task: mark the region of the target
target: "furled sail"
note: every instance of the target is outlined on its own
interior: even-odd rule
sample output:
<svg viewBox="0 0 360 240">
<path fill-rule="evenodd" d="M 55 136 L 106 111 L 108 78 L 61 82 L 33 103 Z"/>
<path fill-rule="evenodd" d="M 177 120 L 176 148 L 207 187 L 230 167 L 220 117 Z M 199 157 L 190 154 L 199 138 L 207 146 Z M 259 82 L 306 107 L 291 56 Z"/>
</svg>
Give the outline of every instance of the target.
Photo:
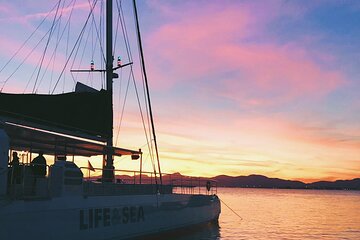
<svg viewBox="0 0 360 240">
<path fill-rule="evenodd" d="M 102 90 L 98 91 L 83 91 L 52 95 L 30 94 L 16 94 L 0 93 L 0 117 L 9 119 L 20 124 L 24 122 L 41 126 L 54 127 L 58 129 L 63 129 L 74 132 L 84 133 L 104 139 L 111 135 L 112 128 L 111 123 L 111 116 L 112 106 L 111 99 L 107 91 Z"/>
</svg>

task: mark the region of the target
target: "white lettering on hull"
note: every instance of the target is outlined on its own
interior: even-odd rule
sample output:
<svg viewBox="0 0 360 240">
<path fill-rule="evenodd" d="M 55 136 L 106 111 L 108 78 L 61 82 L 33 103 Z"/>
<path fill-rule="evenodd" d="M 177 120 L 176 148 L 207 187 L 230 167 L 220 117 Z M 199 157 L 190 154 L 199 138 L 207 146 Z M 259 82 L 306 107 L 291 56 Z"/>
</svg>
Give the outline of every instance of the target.
<svg viewBox="0 0 360 240">
<path fill-rule="evenodd" d="M 93 228 L 106 227 L 121 224 L 135 223 L 144 222 L 145 220 L 145 215 L 144 210 L 142 206 L 129 206 L 131 207 L 113 208 L 93 208 L 80 210 L 79 215 L 80 219 L 79 220 L 79 226 L 80 230 L 95 229 Z"/>
</svg>

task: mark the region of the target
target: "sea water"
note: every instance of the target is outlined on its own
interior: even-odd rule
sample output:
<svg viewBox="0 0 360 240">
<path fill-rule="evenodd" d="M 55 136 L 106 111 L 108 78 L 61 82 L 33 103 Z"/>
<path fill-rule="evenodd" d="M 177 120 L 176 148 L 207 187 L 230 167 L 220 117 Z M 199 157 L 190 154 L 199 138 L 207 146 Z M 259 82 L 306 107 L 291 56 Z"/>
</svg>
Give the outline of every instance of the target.
<svg viewBox="0 0 360 240">
<path fill-rule="evenodd" d="M 172 240 L 213 240 L 217 239 L 224 240 L 253 239 L 314 239 L 318 240 L 327 239 L 331 240 L 336 239 L 360 239 L 360 191 L 305 190 L 261 189 L 229 188 L 218 188 L 218 194 L 222 201 L 222 211 L 219 221 L 219 226 L 213 225 L 208 225 L 201 228 L 181 233 L 175 237 L 171 237 Z M 225 204 L 226 204 L 241 217 L 233 213 Z"/>
</svg>

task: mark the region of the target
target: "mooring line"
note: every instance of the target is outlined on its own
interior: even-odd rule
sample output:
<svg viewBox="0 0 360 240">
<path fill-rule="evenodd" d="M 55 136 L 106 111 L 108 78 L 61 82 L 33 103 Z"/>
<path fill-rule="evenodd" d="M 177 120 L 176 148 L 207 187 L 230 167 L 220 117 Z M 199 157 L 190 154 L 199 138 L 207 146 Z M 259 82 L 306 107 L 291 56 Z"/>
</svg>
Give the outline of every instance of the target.
<svg viewBox="0 0 360 240">
<path fill-rule="evenodd" d="M 221 202 L 229 209 L 242 220 L 244 219 L 237 213 L 229 206 L 222 200 L 220 199 Z"/>
</svg>

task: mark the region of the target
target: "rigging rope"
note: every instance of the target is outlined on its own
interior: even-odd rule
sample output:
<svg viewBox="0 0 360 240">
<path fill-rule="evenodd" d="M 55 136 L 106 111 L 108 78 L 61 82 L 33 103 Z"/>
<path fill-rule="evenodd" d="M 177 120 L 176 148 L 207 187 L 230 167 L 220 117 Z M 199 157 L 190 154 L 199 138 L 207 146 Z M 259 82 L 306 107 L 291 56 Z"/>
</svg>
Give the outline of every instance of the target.
<svg viewBox="0 0 360 240">
<path fill-rule="evenodd" d="M 37 27 L 26 40 L 22 45 L 14 54 L 10 59 L 3 67 L 0 71 L 1 73 L 5 68 L 15 57 L 21 50 L 37 31 L 40 27 L 45 21 L 50 14 L 56 7 L 58 3 L 56 3 L 54 7 L 51 10 L 43 19 Z M 48 34 L 50 30 L 48 30 L 44 35 L 38 42 L 35 47 L 32 48 L 32 49 L 25 58 L 15 69 L 10 75 L 3 83 L 2 88 L 1 86 L 0 92 L 2 92 L 5 86 L 10 79 L 25 62 L 28 58 L 34 51 L 37 47 L 47 35 Z"/>
<path fill-rule="evenodd" d="M 68 27 L 67 36 L 66 49 L 66 53 L 65 55 L 67 59 L 68 57 L 68 51 L 70 35 L 71 23 L 70 19 L 72 18 L 73 10 L 75 6 L 76 0 L 75 0 L 73 4 L 72 10 L 71 10 L 68 22 L 69 22 Z M 66 78 L 66 74 L 65 72 L 63 79 L 63 85 L 65 85 Z M 76 84 L 76 82 L 74 78 L 73 80 L 73 76 L 71 72 L 71 74 L 74 84 L 74 89 Z"/>
<path fill-rule="evenodd" d="M 82 53 L 79 64 L 78 63 L 78 68 L 79 70 L 82 63 L 85 53 L 86 49 L 87 49 L 87 45 L 90 37 L 91 32 L 90 29 L 92 29 L 92 25 L 91 23 L 91 27 L 88 32 L 85 42 L 85 44 L 84 44 Z M 89 80 L 89 76 L 92 76 L 92 74 L 88 74 L 88 76 L 87 80 Z M 77 52 L 74 58 L 74 62 L 75 60 L 76 55 L 77 57 Z M 91 49 L 93 49 L 93 46 L 91 46 Z M 93 61 L 93 58 L 90 60 Z M 79 47 L 80 49 L 80 45 L 79 43 Z"/>
<path fill-rule="evenodd" d="M 39 77 L 42 65 L 46 54 L 47 50 L 48 47 L 52 36 L 53 30 L 56 20 L 58 12 L 58 11 L 60 7 L 61 0 L 59 0 L 55 15 L 51 26 L 49 36 L 42 56 L 40 65 L 35 82 L 33 89 L 33 94 L 35 91 L 36 85 Z"/>
<path fill-rule="evenodd" d="M 136 27 L 138 44 L 139 48 L 139 51 L 141 55 L 140 61 L 142 69 L 143 69 L 143 74 L 145 81 L 147 100 L 149 109 L 149 113 L 151 121 L 151 125 L 152 135 L 154 139 L 154 143 L 156 156 L 158 167 L 160 179 L 160 183 L 162 186 L 162 176 L 161 172 L 160 161 L 158 152 L 158 148 L 156 138 L 154 122 L 151 107 L 150 97 L 149 90 L 147 82 L 147 77 L 145 67 L 143 51 L 142 46 L 140 29 L 139 25 L 139 21 L 137 11 L 136 2 L 137 1 L 133 0 L 133 5 L 135 21 Z"/>
<path fill-rule="evenodd" d="M 134 61 L 133 60 L 130 48 L 129 39 L 125 22 L 125 20 L 122 8 L 121 1 L 120 2 L 116 1 L 119 15 L 121 17 L 121 21 L 120 22 L 123 34 L 123 37 L 126 48 L 127 54 L 130 62 Z"/>
<path fill-rule="evenodd" d="M 99 18 L 99 22 L 100 34 L 99 41 L 102 46 L 103 42 L 105 31 L 104 32 L 105 27 L 103 19 L 105 18 L 105 12 L 104 1 L 101 1 L 100 12 Z M 103 72 L 101 81 L 102 87 L 101 85 L 102 89 L 104 89 L 106 85 L 106 72 Z M 106 63 L 106 61 L 102 62 L 101 63 L 101 69 L 105 69 Z"/>
<path fill-rule="evenodd" d="M 127 85 L 125 93 L 123 106 L 122 109 L 120 118 L 119 122 L 119 126 L 117 135 L 119 135 L 122 122 L 122 120 L 123 116 L 126 103 L 127 97 L 128 92 L 130 83 L 131 75 L 131 74 L 130 72 L 128 79 Z M 117 144 L 118 138 L 117 140 L 116 138 L 116 146 Z"/>
<path fill-rule="evenodd" d="M 39 58 L 37 65 L 37 67 L 34 68 L 34 70 L 31 75 L 29 79 L 30 80 L 28 80 L 23 92 L 24 94 L 26 92 L 27 88 L 29 85 L 34 76 L 37 71 L 37 69 L 40 63 L 41 58 L 40 60 Z"/>
<path fill-rule="evenodd" d="M 113 48 L 113 52 L 112 54 L 114 57 L 115 53 L 116 45 L 117 41 L 118 29 L 119 27 L 120 15 L 118 14 L 115 31 L 115 34 Z"/>
<path fill-rule="evenodd" d="M 229 206 L 221 199 L 219 198 L 222 203 L 230 210 L 237 216 L 242 220 L 243 220 L 243 218 Z"/>
<path fill-rule="evenodd" d="M 53 60 L 53 66 L 54 66 L 56 58 L 56 53 L 59 45 L 66 29 L 66 27 L 68 24 L 70 20 L 70 16 L 59 38 L 59 35 L 56 42 L 55 48 L 48 63 L 44 72 L 41 78 L 37 88 L 35 91 L 36 92 L 37 92 L 41 84 L 48 69 L 50 64 L 51 64 L 51 60 Z M 62 9 L 59 17 L 55 26 L 54 25 L 55 30 L 58 24 L 59 25 L 58 30 L 58 34 L 60 33 L 60 29 L 61 21 L 62 18 L 65 1 L 64 1 Z M 51 88 L 51 83 L 49 86 L 49 93 Z M 70 2 L 70 4 L 66 6 L 68 8 L 71 4 Z M 52 73 L 51 75 L 51 81 L 52 79 Z M 53 69 L 52 72 L 53 74 Z"/>
<path fill-rule="evenodd" d="M 148 144 L 149 149 L 149 153 L 153 164 L 154 169 L 156 169 L 154 162 L 155 162 L 154 159 L 152 145 L 152 139 L 149 142 L 149 138 L 147 134 L 146 129 L 143 113 L 141 106 L 139 95 L 136 84 L 135 79 L 133 72 L 133 71 L 132 67 L 131 70 L 132 78 L 136 94 L 138 105 L 142 121 L 143 125 L 144 133 L 145 131 L 146 141 L 149 143 L 151 143 L 149 146 Z M 150 137 L 152 136 L 150 135 L 149 135 Z"/>
<path fill-rule="evenodd" d="M 4 83 L 0 91 L 1 92 L 2 92 L 4 87 L 5 87 L 6 84 L 9 80 L 17 71 L 25 62 L 35 50 L 44 39 L 46 37 L 50 30 L 48 30 L 44 35 L 38 42 L 21 62 L 9 76 L 4 82 Z"/>
<path fill-rule="evenodd" d="M 37 88 L 36 88 L 35 92 L 37 92 L 44 78 L 50 64 L 51 64 L 51 60 L 53 60 L 53 67 L 56 60 L 56 53 L 59 46 L 63 37 L 68 26 L 70 26 L 71 19 L 75 4 L 76 0 L 73 0 L 65 7 L 68 8 L 71 6 L 72 3 L 72 7 L 69 16 L 63 29 L 61 33 L 56 42 L 55 48 L 48 63 L 44 72 L 39 83 Z M 56 30 L 57 25 L 59 25 L 58 29 L 58 33 L 60 33 L 61 26 L 60 28 L 60 26 L 62 18 L 65 2 L 66 1 L 64 1 L 60 16 L 59 17 L 54 27 Z M 50 94 L 52 79 L 52 73 L 51 76 L 51 81 L 49 87 L 49 92 Z M 63 84 L 63 91 L 64 93 L 64 88 L 65 84 Z M 40 68 L 40 63 L 39 66 Z"/>
<path fill-rule="evenodd" d="M 156 169 L 153 151 L 153 147 L 152 140 L 149 140 L 150 133 L 151 130 L 149 121 L 148 121 L 149 137 L 148 135 L 147 130 L 145 124 L 143 113 L 140 102 L 140 99 L 136 84 L 132 66 L 130 66 L 131 75 L 134 85 L 136 93 L 139 109 L 140 112 L 143 125 L 144 132 L 148 145 L 150 158 L 152 163 L 155 176 L 156 176 Z M 120 18 L 120 23 L 123 34 L 123 38 L 125 45 L 129 61 L 132 62 L 132 56 L 130 48 L 129 40 L 124 16 L 122 7 L 121 0 L 117 0 L 116 3 L 119 18 L 118 19 Z M 119 135 L 121 124 L 122 119 L 122 115 L 121 114 L 120 122 L 117 135 L 117 141 Z M 148 109 L 146 104 L 145 102 L 147 116 L 148 120 L 149 115 Z M 146 93 L 145 95 L 144 93 L 145 101 L 146 103 Z M 145 93 L 145 89 L 144 92 Z"/>
<path fill-rule="evenodd" d="M 56 40 L 57 44 L 55 48 L 55 55 L 52 62 L 53 63 L 52 65 L 52 69 L 50 78 L 49 91 L 49 93 L 51 89 L 51 85 L 52 83 L 54 70 L 53 70 L 55 66 L 55 62 L 57 49 L 59 41 L 60 29 L 61 23 L 61 19 L 60 17 L 60 21 L 57 33 L 57 38 Z M 62 15 L 65 4 L 65 1 L 64 1 L 62 6 L 61 17 Z M 39 83 L 39 87 L 41 84 L 42 83 Z M 50 59 L 49 64 L 51 61 Z M 38 88 L 36 91 L 37 92 Z"/>
<path fill-rule="evenodd" d="M 123 72 L 121 68 L 120 70 L 120 77 L 118 82 L 119 82 L 118 100 L 118 102 L 117 106 L 120 107 L 121 105 L 121 96 L 122 84 L 122 80 Z M 121 121 L 120 117 L 121 117 L 120 111 L 117 115 L 118 122 L 117 127 L 118 125 L 118 130 L 116 136 L 116 140 L 115 142 L 117 146 L 120 130 Z"/>
<path fill-rule="evenodd" d="M 5 69 L 7 65 L 11 62 L 22 49 L 26 44 L 32 37 L 37 31 L 45 21 L 46 19 L 50 14 L 56 7 L 57 3 L 55 5 L 42 20 L 38 26 L 36 28 L 28 37 L 25 41 L 15 52 L 12 56 L 5 64 L 0 70 L 0 73 Z"/>
<path fill-rule="evenodd" d="M 77 55 L 81 45 L 79 43 L 76 48 L 75 55 L 72 61 L 71 67 L 70 68 L 72 69 L 74 67 Z M 75 77 L 76 75 L 75 79 L 73 76 L 73 81 L 76 82 L 77 77 L 79 73 L 78 72 L 74 73 L 76 74 Z M 81 36 L 80 41 L 81 41 L 83 36 Z"/>
<path fill-rule="evenodd" d="M 91 11 L 88 16 L 86 21 L 77 39 L 74 46 L 71 51 L 69 56 L 66 62 L 64 67 L 63 68 L 59 77 L 53 89 L 52 94 L 53 94 L 58 84 L 60 79 L 61 79 L 63 72 L 64 74 L 65 68 L 66 68 L 69 61 L 76 47 L 76 46 L 79 42 L 82 37 L 88 22 L 90 18 L 91 14 L 92 13 L 97 2 L 97 0 L 95 0 L 94 3 L 93 7 L 92 7 Z"/>
<path fill-rule="evenodd" d="M 93 11 L 92 13 L 92 26 L 96 27 L 95 28 L 97 39 L 101 40 L 100 39 L 100 37 L 98 29 L 96 23 L 95 17 Z M 99 41 L 100 49 L 100 53 L 103 58 L 104 62 L 106 62 L 105 53 L 102 42 L 100 41 Z M 90 1 L 90 0 L 88 0 L 90 6 L 91 8 Z"/>
<path fill-rule="evenodd" d="M 80 62 L 80 65 L 84 57 L 85 50 L 88 44 L 89 37 L 91 32 L 92 41 L 94 47 L 98 40 L 100 44 L 100 54 L 104 60 L 101 64 L 105 64 L 105 58 L 103 48 L 103 34 L 102 27 L 104 24 L 102 14 L 100 16 L 100 33 L 95 22 L 94 8 L 98 1 L 99 0 L 94 0 L 92 5 L 90 0 L 88 0 L 91 10 L 81 31 L 77 38 L 75 43 L 70 52 L 68 54 L 70 36 L 71 20 L 76 0 L 72 0 L 67 6 L 68 7 L 72 4 L 71 12 L 66 24 L 63 27 L 62 17 L 66 0 L 62 2 L 62 8 L 61 5 L 61 0 L 59 0 L 52 10 L 47 15 L 38 26 L 36 29 L 0 71 L 1 72 L 21 50 L 45 21 L 50 14 L 54 14 L 51 27 L 16 69 L 4 83 L 0 91 L 1 92 L 7 82 L 13 75 L 23 64 L 33 52 L 47 36 L 46 44 L 37 66 L 34 70 L 25 88 L 25 92 L 37 72 L 36 77 L 32 92 L 37 92 L 46 74 L 48 74 L 48 69 L 50 65 L 54 66 L 55 64 L 58 48 L 63 37 L 67 35 L 66 48 L 66 62 L 62 70 L 51 91 L 53 80 L 53 72 L 51 72 L 51 76 L 49 88 L 49 93 L 53 94 L 59 84 L 60 80 L 63 78 L 63 92 L 65 87 L 65 76 L 64 72 L 73 57 L 72 67 L 75 63 L 75 59 L 80 49 L 81 45 L 80 43 L 85 36 L 86 29 L 90 20 L 93 24 L 87 35 L 86 40 Z M 147 127 L 143 109 L 141 105 L 140 96 L 135 79 L 133 67 L 131 67 L 125 95 L 123 108 L 122 108 L 119 126 L 121 126 L 129 88 L 130 82 L 132 80 L 135 90 L 139 109 L 141 117 L 147 144 L 152 162 L 155 175 L 156 177 L 156 168 L 154 158 L 153 140 L 151 137 L 151 131 L 148 106 L 145 104 L 146 111 Z M 119 27 L 119 22 L 123 33 L 125 46 L 128 58 L 132 63 L 132 54 L 130 48 L 130 44 L 124 17 L 121 0 L 117 0 L 118 16 L 116 28 L 118 31 Z M 55 47 L 48 62 L 47 62 L 50 51 L 50 43 L 53 43 L 56 34 Z M 94 45 L 93 35 L 94 27 L 95 25 L 96 35 L 97 37 Z M 117 43 L 117 33 L 116 31 L 114 46 L 114 51 Z M 142 70 L 143 88 L 144 86 L 144 73 L 142 68 Z M 92 58 L 94 55 L 95 47 L 92 48 Z M 101 13 L 103 12 L 103 2 L 101 2 Z M 147 98 L 144 90 L 144 99 L 146 103 Z M 75 83 L 75 79 L 71 72 L 72 79 Z M 52 12 L 56 7 L 56 13 Z M 121 84 L 118 91 L 121 92 Z M 119 135 L 120 127 L 119 127 L 117 139 Z M 47 63 L 46 67 L 44 70 L 45 63 Z"/>
</svg>

